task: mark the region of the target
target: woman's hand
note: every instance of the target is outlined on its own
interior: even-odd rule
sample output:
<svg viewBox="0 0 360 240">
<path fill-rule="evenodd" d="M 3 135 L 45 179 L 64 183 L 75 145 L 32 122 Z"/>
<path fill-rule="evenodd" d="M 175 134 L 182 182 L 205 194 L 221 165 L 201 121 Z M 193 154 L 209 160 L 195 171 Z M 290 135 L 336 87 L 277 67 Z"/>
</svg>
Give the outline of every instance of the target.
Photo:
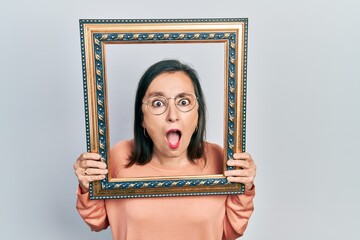
<svg viewBox="0 0 360 240">
<path fill-rule="evenodd" d="M 227 176 L 228 181 L 232 182 L 236 182 L 243 183 L 245 186 L 245 190 L 249 191 L 253 188 L 254 180 L 254 179 L 256 175 L 256 166 L 250 154 L 246 153 L 235 153 L 233 156 L 234 159 L 231 159 L 227 161 L 227 165 L 236 167 L 241 169 L 229 170 L 224 172 L 225 176 Z"/>
<path fill-rule="evenodd" d="M 88 192 L 89 188 L 89 183 L 93 181 L 99 180 L 103 180 L 106 176 L 105 175 L 108 171 L 106 168 L 106 164 L 100 161 L 101 157 L 99 154 L 95 153 L 90 153 L 86 152 L 81 154 L 76 161 L 74 165 L 74 170 L 79 182 L 80 188 L 81 186 L 82 193 L 84 193 Z"/>
</svg>

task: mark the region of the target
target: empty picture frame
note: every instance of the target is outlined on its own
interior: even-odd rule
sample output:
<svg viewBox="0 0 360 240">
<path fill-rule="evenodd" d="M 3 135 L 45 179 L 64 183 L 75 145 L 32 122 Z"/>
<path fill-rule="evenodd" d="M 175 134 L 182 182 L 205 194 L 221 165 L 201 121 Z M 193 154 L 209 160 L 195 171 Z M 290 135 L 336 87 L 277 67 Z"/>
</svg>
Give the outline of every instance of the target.
<svg viewBox="0 0 360 240">
<path fill-rule="evenodd" d="M 221 89 L 217 89 L 218 93 L 212 94 L 211 98 L 218 97 L 224 108 L 215 110 L 223 113 L 223 122 L 219 128 L 223 129 L 223 137 L 224 159 L 231 159 L 234 152 L 245 152 L 246 94 L 248 20 L 244 18 L 227 18 L 225 19 L 80 19 L 81 48 L 85 110 L 87 151 L 99 153 L 103 161 L 110 167 L 109 158 L 111 130 L 109 124 L 110 109 L 108 95 L 111 85 L 107 76 L 112 75 L 108 72 L 106 52 L 110 56 L 114 45 L 134 48 L 148 46 L 149 48 L 169 45 L 182 51 L 182 47 L 195 46 L 215 46 L 223 52 L 223 54 L 213 56 L 218 60 L 221 71 L 220 79 L 214 79 L 210 81 L 220 81 Z M 158 177 L 126 178 L 127 179 L 114 178 L 108 174 L 104 180 L 90 183 L 90 199 L 102 199 L 152 197 L 181 196 L 232 194 L 243 194 L 245 185 L 238 183 L 229 183 L 224 174 L 210 175 Z M 135 58 L 137 63 L 141 63 L 147 57 L 139 53 Z M 168 56 L 163 56 L 161 51 L 156 51 L 160 60 Z M 234 168 L 227 166 L 224 160 L 224 171 Z M 206 62 L 209 57 L 205 56 L 198 61 Z M 126 58 L 130 56 L 122 54 L 119 58 Z M 134 115 L 132 112 L 122 111 L 126 114 Z M 139 79 L 130 79 L 125 81 L 138 81 Z M 133 97 L 124 101 L 134 101 Z M 193 57 L 190 50 L 189 60 Z M 216 83 L 207 82 L 208 86 Z M 123 88 L 128 87 L 122 83 Z M 197 55 L 202 55 L 201 50 Z M 139 72 L 139 76 L 143 73 Z"/>
</svg>

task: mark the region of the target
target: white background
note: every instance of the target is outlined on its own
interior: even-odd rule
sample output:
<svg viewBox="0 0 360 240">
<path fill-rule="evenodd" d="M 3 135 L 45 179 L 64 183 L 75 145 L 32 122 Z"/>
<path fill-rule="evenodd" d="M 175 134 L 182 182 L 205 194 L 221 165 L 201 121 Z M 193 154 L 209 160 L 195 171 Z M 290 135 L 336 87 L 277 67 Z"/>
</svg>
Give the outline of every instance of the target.
<svg viewBox="0 0 360 240">
<path fill-rule="evenodd" d="M 171 1 L 167 0 L 109 1 L 48 1 L 44 0 L 20 1 L 1 0 L 0 17 L 0 110 L 1 181 L 0 208 L 0 239 L 111 239 L 110 230 L 93 234 L 76 212 L 75 206 L 77 181 L 72 166 L 78 155 L 86 150 L 79 28 L 78 18 L 181 18 L 249 17 L 247 148 L 258 165 L 256 187 L 255 211 L 243 239 L 259 240 L 268 239 L 286 240 L 321 239 L 338 239 L 355 240 L 360 239 L 359 227 L 360 203 L 359 178 L 360 108 L 360 37 L 359 2 L 355 0 L 251 1 L 232 0 L 216 1 Z"/>
</svg>

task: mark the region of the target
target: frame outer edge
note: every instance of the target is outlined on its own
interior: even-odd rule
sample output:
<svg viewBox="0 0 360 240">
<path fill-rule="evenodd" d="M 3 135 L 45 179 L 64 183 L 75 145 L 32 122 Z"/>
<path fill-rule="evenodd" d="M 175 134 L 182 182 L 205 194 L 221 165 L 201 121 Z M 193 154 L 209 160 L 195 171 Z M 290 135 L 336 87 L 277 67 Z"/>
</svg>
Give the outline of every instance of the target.
<svg viewBox="0 0 360 240">
<path fill-rule="evenodd" d="M 245 152 L 245 135 L 246 87 L 246 83 L 247 47 L 247 18 L 227 19 L 224 18 L 220 19 L 168 19 L 162 20 L 158 19 L 142 20 L 109 20 L 83 19 L 79 20 L 80 24 L 80 28 L 83 27 L 84 47 L 83 61 L 85 61 L 86 69 L 84 73 L 84 82 L 88 84 L 83 86 L 88 88 L 87 95 L 87 101 L 90 101 L 91 107 L 87 113 L 91 124 L 87 129 L 87 133 L 90 137 L 90 143 L 88 143 L 88 149 L 92 152 L 99 152 L 99 147 L 94 141 L 99 138 L 99 129 L 97 115 L 97 95 L 96 90 L 97 88 L 95 60 L 91 58 L 95 53 L 92 45 L 94 40 L 93 31 L 97 31 L 94 24 L 115 23 L 129 23 L 133 24 L 140 23 L 144 24 L 149 23 L 197 23 L 201 24 L 206 23 L 222 23 L 226 21 L 231 24 L 236 23 L 242 26 L 242 32 L 241 39 L 239 39 L 239 29 L 237 30 L 238 39 L 236 45 L 237 50 L 236 59 L 236 92 L 236 122 L 235 129 L 236 134 L 234 139 L 236 142 L 234 151 L 238 151 L 241 146 Z M 181 196 L 204 195 L 229 194 L 239 194 L 243 193 L 243 185 L 238 191 L 229 189 L 215 192 L 203 192 L 201 191 L 184 193 L 178 192 L 173 193 L 137 194 L 132 195 L 130 192 L 127 196 L 119 195 L 115 196 L 110 193 L 108 195 L 103 193 L 100 182 L 95 182 L 90 185 L 90 199 L 97 199 L 120 198 L 148 197 L 157 196 Z M 106 73 L 104 68 L 103 77 L 105 94 L 107 93 L 106 84 Z M 106 103 L 105 115 L 108 126 L 108 120 L 107 116 L 108 111 Z M 226 79 L 225 85 L 228 84 L 228 70 L 226 69 Z M 109 136 L 107 127 L 107 149 L 109 145 Z M 239 40 L 242 40 L 241 45 L 241 49 L 239 49 Z M 227 56 L 225 59 L 226 63 L 229 61 Z M 228 85 L 223 91 L 228 91 Z M 226 97 L 228 102 L 228 97 L 226 92 Z M 94 194 L 94 188 L 97 189 Z M 223 132 L 227 134 L 227 130 Z M 90 35 L 90 40 L 87 36 Z M 228 145 L 226 144 L 224 148 Z"/>
</svg>

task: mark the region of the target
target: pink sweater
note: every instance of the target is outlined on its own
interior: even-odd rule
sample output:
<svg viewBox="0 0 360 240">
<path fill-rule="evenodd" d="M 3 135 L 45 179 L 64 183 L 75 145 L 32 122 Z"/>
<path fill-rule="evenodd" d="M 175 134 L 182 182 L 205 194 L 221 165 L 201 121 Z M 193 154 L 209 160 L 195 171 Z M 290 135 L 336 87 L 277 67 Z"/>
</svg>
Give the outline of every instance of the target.
<svg viewBox="0 0 360 240">
<path fill-rule="evenodd" d="M 243 235 L 250 217 L 253 211 L 253 198 L 255 194 L 254 189 L 241 195 L 200 196 L 178 197 L 142 198 L 132 199 L 89 200 L 89 193 L 81 194 L 78 189 L 77 209 L 80 215 L 93 231 L 99 231 L 111 226 L 113 240 L 159 240 L 163 239 L 208 240 L 235 239 Z M 214 144 L 206 143 L 206 149 L 207 163 L 205 167 L 201 167 L 201 163 L 188 165 L 180 167 L 166 167 L 153 162 L 143 166 L 135 165 L 129 168 L 124 168 L 133 142 L 128 140 L 117 144 L 110 152 L 111 158 L 109 168 L 113 177 L 158 176 L 217 174 L 222 173 L 223 169 L 222 154 L 222 148 Z"/>
</svg>

